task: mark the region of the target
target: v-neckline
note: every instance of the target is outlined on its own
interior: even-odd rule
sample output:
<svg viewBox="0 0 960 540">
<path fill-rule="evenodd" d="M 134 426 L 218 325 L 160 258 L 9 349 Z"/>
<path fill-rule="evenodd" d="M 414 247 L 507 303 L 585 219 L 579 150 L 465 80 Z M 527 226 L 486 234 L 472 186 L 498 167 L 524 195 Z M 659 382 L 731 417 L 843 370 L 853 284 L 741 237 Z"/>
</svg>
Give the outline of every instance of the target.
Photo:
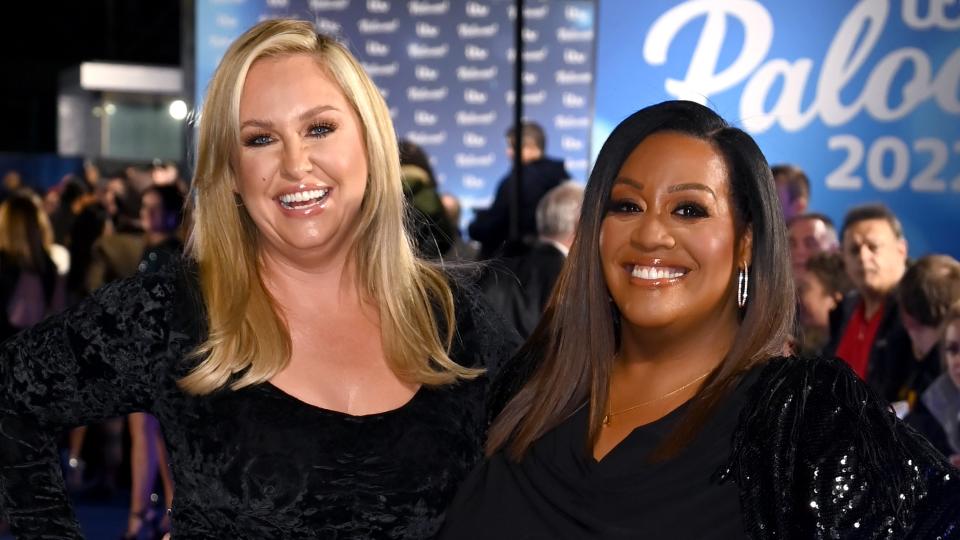
<svg viewBox="0 0 960 540">
<path fill-rule="evenodd" d="M 690 402 L 689 399 L 663 416 L 651 422 L 636 427 L 629 431 L 626 436 L 609 449 L 603 456 L 598 459 L 595 457 L 594 446 L 588 442 L 587 449 L 587 455 L 588 463 L 595 468 L 607 465 L 610 461 L 611 456 L 619 451 L 623 452 L 623 447 L 627 446 L 631 439 L 635 439 L 639 431 L 645 431 L 661 427 L 665 423 L 675 423 L 675 417 L 685 410 Z M 586 419 L 584 437 L 585 439 L 589 434 L 589 413 Z"/>
</svg>

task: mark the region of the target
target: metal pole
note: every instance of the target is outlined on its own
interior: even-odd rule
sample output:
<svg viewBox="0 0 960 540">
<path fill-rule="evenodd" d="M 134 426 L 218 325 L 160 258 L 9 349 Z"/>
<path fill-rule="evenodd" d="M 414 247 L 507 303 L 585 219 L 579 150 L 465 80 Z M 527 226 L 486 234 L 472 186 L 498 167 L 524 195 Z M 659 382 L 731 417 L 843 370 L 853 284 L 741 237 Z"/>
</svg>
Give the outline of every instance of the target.
<svg viewBox="0 0 960 540">
<path fill-rule="evenodd" d="M 181 150 L 182 168 L 186 180 L 192 183 L 195 153 L 194 146 L 195 140 L 198 96 L 195 95 L 196 42 L 196 4 L 195 0 L 180 0 L 180 33 L 181 53 L 180 63 L 183 84 L 182 99 L 186 102 L 188 109 L 188 114 L 183 122 L 181 130 L 182 141 Z"/>
<path fill-rule="evenodd" d="M 521 158 L 521 151 L 523 139 L 521 124 L 523 117 L 523 35 L 522 31 L 524 25 L 523 0 L 516 0 L 515 37 L 514 91 L 515 95 L 513 127 L 514 125 L 513 160 L 514 182 L 510 202 L 510 230 L 509 238 L 511 242 L 520 240 L 520 208 L 523 178 L 523 168 Z"/>
</svg>

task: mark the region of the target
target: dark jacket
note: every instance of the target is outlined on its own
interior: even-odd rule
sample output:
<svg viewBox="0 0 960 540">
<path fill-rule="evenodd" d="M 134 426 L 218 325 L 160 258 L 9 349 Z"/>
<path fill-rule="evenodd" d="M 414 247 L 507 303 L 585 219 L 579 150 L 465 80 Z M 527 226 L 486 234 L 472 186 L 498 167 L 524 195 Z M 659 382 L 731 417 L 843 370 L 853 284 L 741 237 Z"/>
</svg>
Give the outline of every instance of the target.
<svg viewBox="0 0 960 540">
<path fill-rule="evenodd" d="M 927 438 L 932 444 L 946 456 L 960 453 L 960 391 L 951 379 L 948 374 L 944 373 L 928 386 L 915 406 L 904 420 Z"/>
<path fill-rule="evenodd" d="M 546 242 L 536 244 L 527 255 L 491 263 L 485 274 L 481 284 L 482 290 L 493 308 L 503 316 L 507 322 L 515 328 L 523 339 L 531 334 L 538 323 L 561 270 L 566 257 L 556 246 Z"/>
<path fill-rule="evenodd" d="M 523 178 L 520 193 L 519 216 L 519 233 L 521 238 L 533 238 L 537 236 L 535 217 L 536 207 L 542 197 L 551 189 L 570 177 L 562 161 L 544 158 L 523 165 Z M 494 201 L 488 209 L 477 211 L 475 217 L 468 230 L 471 238 L 482 244 L 481 258 L 489 258 L 496 254 L 510 236 L 510 209 L 516 177 L 512 170 L 500 182 Z"/>
<path fill-rule="evenodd" d="M 928 388 L 942 373 L 941 364 L 942 354 L 940 345 L 936 344 L 922 359 L 917 360 L 912 356 L 906 367 L 906 375 L 899 383 L 897 393 L 897 401 L 907 401 L 912 408 L 920 401 L 920 397 Z"/>
<path fill-rule="evenodd" d="M 900 388 L 910 374 L 913 355 L 910 339 L 900 319 L 897 302 L 894 295 L 889 295 L 885 302 L 882 317 L 871 350 L 868 362 L 865 380 L 881 397 L 889 402 L 897 401 Z M 849 323 L 861 299 L 858 293 L 854 292 L 847 295 L 841 304 L 830 313 L 830 339 L 824 350 L 824 356 L 834 357 Z"/>
</svg>

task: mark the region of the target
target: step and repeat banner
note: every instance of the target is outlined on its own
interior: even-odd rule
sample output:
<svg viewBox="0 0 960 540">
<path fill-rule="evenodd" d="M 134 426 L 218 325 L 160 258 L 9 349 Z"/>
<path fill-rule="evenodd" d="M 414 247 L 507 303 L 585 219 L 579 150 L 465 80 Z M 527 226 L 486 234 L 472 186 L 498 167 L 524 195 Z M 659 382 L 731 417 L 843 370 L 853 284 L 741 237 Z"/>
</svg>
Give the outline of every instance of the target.
<svg viewBox="0 0 960 540">
<path fill-rule="evenodd" d="M 294 17 L 313 21 L 320 31 L 339 37 L 359 59 L 381 90 L 389 106 L 399 136 L 421 145 L 432 159 L 442 190 L 458 196 L 464 209 L 464 224 L 472 218 L 471 208 L 488 206 L 499 181 L 511 167 L 506 154 L 505 132 L 513 122 L 513 74 L 515 9 L 512 0 L 200 0 L 196 1 L 196 101 L 202 108 L 202 98 L 216 65 L 230 43 L 251 25 L 268 18 Z M 547 154 L 564 160 L 575 181 L 584 182 L 587 174 L 592 104 L 595 3 L 590 1 L 550 1 L 528 1 L 524 10 L 524 117 L 541 123 L 547 132 Z"/>
<path fill-rule="evenodd" d="M 890 206 L 903 221 L 912 256 L 941 251 L 960 258 L 960 3 L 950 0 L 881 0 L 794 2 L 735 0 L 650 1 L 600 0 L 598 10 L 595 113 L 592 136 L 594 157 L 614 126 L 636 109 L 668 99 L 687 99 L 702 102 L 754 136 L 771 163 L 793 163 L 804 169 L 812 181 L 811 209 L 828 213 L 839 225 L 848 207 L 877 200 Z"/>
<path fill-rule="evenodd" d="M 902 218 L 913 256 L 936 250 L 960 257 L 960 138 L 960 3 L 953 0 L 883 0 L 796 2 L 761 2 L 750 0 L 654 0 L 542 1 L 527 1 L 524 35 L 524 116 L 542 123 L 548 133 L 548 154 L 565 159 L 574 180 L 585 181 L 593 158 L 613 126 L 636 109 L 668 99 L 689 99 L 704 103 L 755 137 L 771 163 L 793 163 L 804 169 L 812 181 L 811 208 L 829 214 L 839 224 L 850 206 L 871 201 L 885 202 Z M 462 198 L 464 224 L 471 219 L 470 208 L 486 206 L 510 165 L 505 154 L 505 132 L 512 122 L 513 1 L 503 0 L 200 0 L 196 2 L 196 94 L 199 102 L 217 62 L 231 41 L 251 25 L 270 16 L 310 19 L 322 31 L 339 36 L 361 60 L 387 98 L 399 136 L 419 143 L 431 156 L 444 190 Z"/>
</svg>

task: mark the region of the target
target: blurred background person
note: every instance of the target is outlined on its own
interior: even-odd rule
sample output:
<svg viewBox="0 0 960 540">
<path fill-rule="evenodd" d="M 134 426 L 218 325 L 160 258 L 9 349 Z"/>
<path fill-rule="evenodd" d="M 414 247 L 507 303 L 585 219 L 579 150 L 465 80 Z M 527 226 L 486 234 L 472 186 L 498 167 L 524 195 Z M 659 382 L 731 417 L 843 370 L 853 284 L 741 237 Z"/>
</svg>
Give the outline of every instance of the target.
<svg viewBox="0 0 960 540">
<path fill-rule="evenodd" d="M 454 224 L 450 222 L 437 191 L 437 182 L 428 157 L 421 147 L 410 141 L 402 140 L 399 147 L 404 195 L 410 208 L 408 218 L 410 229 L 418 251 L 423 256 L 430 259 L 438 259 L 447 254 L 453 244 Z"/>
<path fill-rule="evenodd" d="M 444 193 L 440 195 L 440 200 L 447 215 L 447 218 L 452 227 L 453 239 L 451 247 L 447 254 L 447 259 L 450 260 L 463 262 L 476 260 L 479 254 L 478 250 L 474 243 L 468 242 L 464 239 L 460 226 L 461 212 L 461 205 L 459 199 L 454 195 L 450 193 Z"/>
<path fill-rule="evenodd" d="M 68 305 L 73 305 L 87 296 L 91 291 L 87 282 L 89 271 L 92 261 L 95 245 L 103 235 L 109 234 L 112 229 L 109 215 L 105 207 L 98 201 L 85 206 L 77 215 L 71 228 L 69 252 L 72 263 L 67 278 Z"/>
<path fill-rule="evenodd" d="M 783 212 L 784 219 L 789 222 L 795 217 L 806 212 L 809 205 L 810 195 L 810 183 L 806 174 L 800 167 L 789 164 L 779 164 L 771 167 L 771 171 L 777 188 L 777 192 Z"/>
<path fill-rule="evenodd" d="M 829 324 L 830 313 L 841 304 L 845 296 L 852 288 L 852 284 L 844 268 L 842 256 L 838 253 L 825 252 L 814 255 L 806 260 L 805 271 L 794 276 L 797 285 L 798 315 L 800 334 L 795 345 L 797 354 L 804 356 L 820 356 L 829 340 L 830 334 Z"/>
<path fill-rule="evenodd" d="M 919 259 L 907 269 L 897 289 L 897 296 L 900 318 L 910 338 L 913 354 L 904 362 L 909 366 L 899 386 L 895 408 L 902 417 L 916 405 L 919 397 L 942 372 L 942 353 L 939 347 L 943 322 L 951 306 L 960 300 L 960 264 L 952 257 L 945 255 L 928 255 Z"/>
<path fill-rule="evenodd" d="M 94 192 L 99 189 L 103 181 L 101 174 L 100 168 L 93 159 L 85 159 L 83 162 L 83 167 L 82 176 L 88 187 L 89 191 Z"/>
<path fill-rule="evenodd" d="M 70 247 L 72 229 L 77 216 L 89 201 L 88 196 L 92 194 L 85 181 L 79 177 L 71 174 L 64 178 L 61 182 L 61 189 L 59 189 L 59 198 L 56 208 L 50 216 L 55 242 Z"/>
<path fill-rule="evenodd" d="M 825 252 L 837 252 L 839 248 L 839 243 L 835 227 L 831 219 L 824 214 L 816 213 L 804 213 L 796 216 L 787 223 L 790 252 L 795 278 L 806 270 L 806 262 L 814 255 Z"/>
<path fill-rule="evenodd" d="M 175 184 L 154 185 L 145 191 L 141 199 L 140 220 L 143 230 L 143 248 L 137 270 L 141 272 L 153 271 L 169 262 L 171 258 L 181 256 L 183 245 L 180 228 L 183 220 L 183 214 L 186 198 L 179 188 Z"/>
<path fill-rule="evenodd" d="M 31 327 L 49 315 L 63 309 L 65 302 L 64 282 L 50 253 L 53 237 L 51 227 L 37 197 L 28 191 L 22 189 L 13 193 L 0 204 L 0 309 L 0 342 L 19 331 Z"/>
<path fill-rule="evenodd" d="M 500 180 L 493 202 L 488 209 L 478 210 L 468 230 L 470 238 L 481 243 L 480 258 L 490 259 L 502 252 L 507 257 L 525 252 L 536 236 L 535 210 L 542 196 L 561 182 L 570 178 L 563 161 L 546 157 L 546 136 L 542 127 L 536 122 L 528 121 L 520 125 L 522 177 L 519 202 L 518 223 L 519 239 L 517 245 L 505 245 L 510 238 L 510 209 L 516 183 L 516 173 L 513 169 Z M 506 152 L 512 163 L 514 159 L 514 144 L 517 131 L 515 125 L 506 132 Z"/>
<path fill-rule="evenodd" d="M 960 303 L 955 303 L 944 317 L 942 329 L 942 339 L 940 348 L 944 371 L 922 394 L 915 407 L 906 418 L 906 422 L 916 428 L 922 434 L 939 450 L 946 455 L 954 466 L 960 468 Z"/>
<path fill-rule="evenodd" d="M 901 322 L 894 292 L 907 267 L 907 244 L 899 219 L 883 204 L 868 204 L 853 208 L 846 214 L 841 232 L 843 257 L 845 269 L 855 288 L 831 314 L 830 327 L 830 340 L 825 350 L 827 355 L 835 355 L 843 360 L 878 393 L 889 402 L 896 401 L 899 387 L 909 370 L 912 351 L 909 338 Z"/>
<path fill-rule="evenodd" d="M 525 338 L 532 334 L 539 321 L 574 240 L 583 202 L 584 188 L 573 182 L 565 182 L 551 190 L 540 200 L 536 210 L 538 238 L 530 251 L 526 254 L 491 263 L 483 280 L 484 294 L 497 311 Z"/>
<path fill-rule="evenodd" d="M 127 527 L 123 539 L 136 539 L 144 536 L 157 537 L 169 531 L 170 525 L 169 515 L 162 509 L 171 508 L 173 503 L 173 481 L 168 462 L 168 455 L 157 419 L 148 413 L 138 412 L 127 416 L 130 439 L 131 497 Z M 175 182 L 149 187 L 143 194 L 140 209 L 140 220 L 143 227 L 143 240 L 144 250 L 137 268 L 138 272 L 155 272 L 170 265 L 182 253 L 183 245 L 180 235 L 185 198 Z M 155 479 L 159 476 L 162 484 L 164 505 L 158 509 L 153 503 Z"/>
<path fill-rule="evenodd" d="M 2 181 L 0 184 L 0 202 L 1 202 L 23 187 L 23 182 L 21 174 L 16 170 L 9 170 L 4 175 Z"/>
<path fill-rule="evenodd" d="M 102 230 L 102 234 L 96 236 L 90 248 L 90 262 L 85 274 L 84 286 L 87 295 L 108 282 L 135 275 L 144 253 L 146 238 L 141 220 L 140 208 L 144 191 L 153 185 L 148 183 L 142 190 L 137 190 L 129 181 L 125 181 L 122 187 L 118 185 L 108 191 L 106 208 L 113 207 L 115 213 L 109 215 L 109 220 L 106 228 Z"/>
</svg>

